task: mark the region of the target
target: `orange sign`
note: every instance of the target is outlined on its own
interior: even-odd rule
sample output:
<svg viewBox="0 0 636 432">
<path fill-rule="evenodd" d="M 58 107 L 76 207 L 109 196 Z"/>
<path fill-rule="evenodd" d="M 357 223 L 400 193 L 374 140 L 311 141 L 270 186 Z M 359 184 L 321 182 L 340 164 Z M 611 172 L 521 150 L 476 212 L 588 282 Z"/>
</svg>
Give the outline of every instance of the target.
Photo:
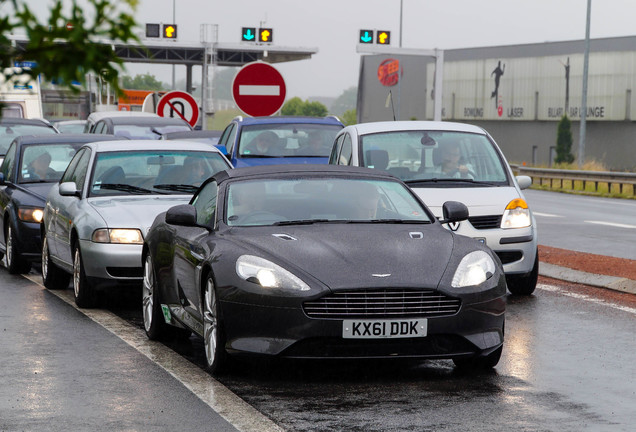
<svg viewBox="0 0 636 432">
<path fill-rule="evenodd" d="M 392 86 L 398 83 L 400 75 L 400 65 L 399 60 L 390 58 L 383 61 L 379 66 L 377 71 L 378 79 L 383 86 Z"/>
</svg>

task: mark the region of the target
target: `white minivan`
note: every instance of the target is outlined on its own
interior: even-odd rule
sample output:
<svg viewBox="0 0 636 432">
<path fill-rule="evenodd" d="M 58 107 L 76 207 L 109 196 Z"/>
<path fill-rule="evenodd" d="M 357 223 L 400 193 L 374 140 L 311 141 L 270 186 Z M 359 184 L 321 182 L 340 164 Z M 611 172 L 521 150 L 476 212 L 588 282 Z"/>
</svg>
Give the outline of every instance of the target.
<svg viewBox="0 0 636 432">
<path fill-rule="evenodd" d="M 436 217 L 442 218 L 442 204 L 450 200 L 463 202 L 469 208 L 469 220 L 447 225 L 452 231 L 484 242 L 498 255 L 504 267 L 509 291 L 513 294 L 528 295 L 535 291 L 538 273 L 538 261 L 536 221 L 521 191 L 533 183 L 528 176 L 515 176 L 501 151 L 491 136 L 482 128 L 467 124 L 447 122 L 412 121 L 362 123 L 345 127 L 336 136 L 329 163 L 341 165 L 363 166 L 388 171 L 407 183 L 434 213 Z"/>
</svg>

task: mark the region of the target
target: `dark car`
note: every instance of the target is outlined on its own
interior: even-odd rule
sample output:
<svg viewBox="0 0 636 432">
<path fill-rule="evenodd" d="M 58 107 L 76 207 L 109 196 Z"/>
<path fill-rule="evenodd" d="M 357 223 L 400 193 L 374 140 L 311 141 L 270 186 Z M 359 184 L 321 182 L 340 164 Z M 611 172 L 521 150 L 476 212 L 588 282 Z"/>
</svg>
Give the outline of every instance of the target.
<svg viewBox="0 0 636 432">
<path fill-rule="evenodd" d="M 467 208 L 457 201 L 444 204 L 444 219 L 440 222 L 403 182 L 389 174 L 365 168 L 316 165 L 288 165 L 246 168 L 222 172 L 210 178 L 187 205 L 175 206 L 156 218 L 144 242 L 143 316 L 145 331 L 150 339 L 162 338 L 173 326 L 187 328 L 203 338 L 208 368 L 214 372 L 222 368 L 228 354 L 260 355 L 291 358 L 388 358 L 397 357 L 450 358 L 460 367 L 492 367 L 498 363 L 503 347 L 506 282 L 499 258 L 486 246 L 476 240 L 455 234 L 442 225 L 468 218 Z"/>
<path fill-rule="evenodd" d="M 228 157 L 234 167 L 240 167 L 260 165 L 289 164 L 306 164 L 327 163 L 335 136 L 344 126 L 336 116 L 328 116 L 323 118 L 295 116 L 278 116 L 245 118 L 239 115 L 226 127 L 219 141 L 219 145 L 224 146 L 227 150 Z"/>
<path fill-rule="evenodd" d="M 81 134 L 53 134 L 49 135 L 28 135 L 15 138 L 11 144 L 4 160 L 0 167 L 0 257 L 6 253 L 7 266 L 10 273 L 24 273 L 29 271 L 32 261 L 39 261 L 41 243 L 40 224 L 47 195 L 53 184 L 58 182 L 77 149 L 87 142 L 112 140 L 116 137 L 106 135 L 100 136 Z"/>
<path fill-rule="evenodd" d="M 13 118 L 9 117 L 2 117 L 0 120 L 0 163 L 1 163 L 12 141 L 17 137 L 23 135 L 34 135 L 55 134 L 59 132 L 49 123 L 44 120 L 36 119 Z"/>
<path fill-rule="evenodd" d="M 84 132 L 94 134 L 111 134 L 130 139 L 161 139 L 162 135 L 170 132 L 191 131 L 192 127 L 185 121 L 179 118 L 163 117 L 150 113 L 140 112 L 113 111 L 115 112 L 97 112 L 91 113 L 87 119 Z"/>
</svg>

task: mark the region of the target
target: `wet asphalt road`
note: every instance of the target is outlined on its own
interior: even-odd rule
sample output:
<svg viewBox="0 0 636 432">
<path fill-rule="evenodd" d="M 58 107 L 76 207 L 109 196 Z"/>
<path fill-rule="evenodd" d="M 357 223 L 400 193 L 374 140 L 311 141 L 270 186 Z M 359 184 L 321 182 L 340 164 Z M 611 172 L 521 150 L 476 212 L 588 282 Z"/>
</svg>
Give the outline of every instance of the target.
<svg viewBox="0 0 636 432">
<path fill-rule="evenodd" d="M 636 297 L 544 280 L 532 298 L 508 297 L 505 350 L 496 370 L 474 374 L 457 372 L 450 361 L 407 361 L 241 362 L 217 380 L 284 429 L 296 431 L 434 431 L 445 430 L 496 431 L 632 431 L 636 426 L 636 364 L 633 353 L 636 346 Z M 0 289 L 5 308 L 0 314 L 3 353 L 0 367 L 4 383 L 0 407 L 0 430 L 68 430 L 49 426 L 60 422 L 71 430 L 95 430 L 95 424 L 114 430 L 232 430 L 230 425 L 170 375 L 113 335 L 30 280 L 9 276 L 4 269 L 0 270 Z M 106 298 L 106 307 L 128 321 L 131 332 L 143 340 L 140 309 L 134 298 L 123 301 Z M 199 374 L 203 364 L 201 341 L 194 337 L 170 343 L 170 347 L 187 360 L 186 367 Z M 63 405 L 69 418 L 60 418 L 55 408 Z M 46 370 L 63 369 L 52 380 Z M 19 318 L 27 321 L 25 329 L 12 322 Z"/>
</svg>

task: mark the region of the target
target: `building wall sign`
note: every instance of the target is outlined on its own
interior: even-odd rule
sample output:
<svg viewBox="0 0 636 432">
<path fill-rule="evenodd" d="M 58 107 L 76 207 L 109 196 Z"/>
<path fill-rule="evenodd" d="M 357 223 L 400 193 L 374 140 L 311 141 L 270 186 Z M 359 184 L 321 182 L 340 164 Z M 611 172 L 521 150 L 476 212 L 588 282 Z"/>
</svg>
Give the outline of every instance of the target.
<svg viewBox="0 0 636 432">
<path fill-rule="evenodd" d="M 443 114 L 445 120 L 550 120 L 557 121 L 566 113 L 573 121 L 581 118 L 583 54 L 518 58 L 492 58 L 462 61 L 448 61 L 444 63 Z M 635 120 L 636 115 L 630 112 L 629 107 L 636 106 L 631 90 L 636 82 L 636 52 L 598 52 L 590 54 L 588 82 L 587 115 L 588 120 L 610 121 Z M 427 88 L 433 88 L 434 63 L 427 65 Z M 426 115 L 429 119 L 433 117 L 433 103 L 427 103 Z"/>
</svg>

